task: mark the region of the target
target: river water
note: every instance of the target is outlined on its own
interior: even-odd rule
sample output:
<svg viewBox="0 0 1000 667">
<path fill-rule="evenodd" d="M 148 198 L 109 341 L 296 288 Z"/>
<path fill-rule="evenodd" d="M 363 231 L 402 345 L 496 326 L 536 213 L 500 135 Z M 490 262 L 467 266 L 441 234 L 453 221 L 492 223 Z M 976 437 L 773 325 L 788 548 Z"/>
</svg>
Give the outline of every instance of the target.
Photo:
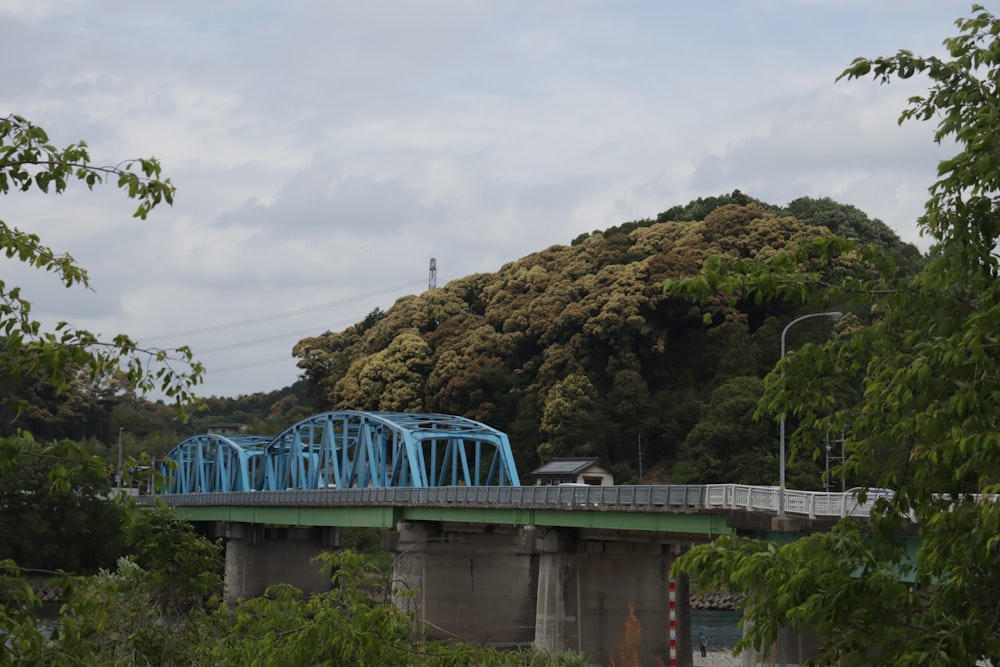
<svg viewBox="0 0 1000 667">
<path fill-rule="evenodd" d="M 697 638 L 699 632 L 704 633 L 709 643 L 709 649 L 715 651 L 724 649 L 731 650 L 736 641 L 742 637 L 742 632 L 737 625 L 742 617 L 742 611 L 720 610 L 705 610 L 695 609 L 690 611 L 691 621 L 692 647 L 698 647 Z"/>
</svg>

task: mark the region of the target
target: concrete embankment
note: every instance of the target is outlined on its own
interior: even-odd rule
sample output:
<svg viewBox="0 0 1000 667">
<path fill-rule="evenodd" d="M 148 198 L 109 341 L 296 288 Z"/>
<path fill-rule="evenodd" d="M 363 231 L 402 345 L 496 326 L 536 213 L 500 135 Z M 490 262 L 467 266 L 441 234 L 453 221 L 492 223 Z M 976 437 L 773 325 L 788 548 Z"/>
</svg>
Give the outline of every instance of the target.
<svg viewBox="0 0 1000 667">
<path fill-rule="evenodd" d="M 57 586 L 53 586 L 46 583 L 32 583 L 32 589 L 35 595 L 44 603 L 49 603 L 62 602 L 62 589 Z"/>
<path fill-rule="evenodd" d="M 704 593 L 694 593 L 690 599 L 690 609 L 699 609 L 734 610 L 740 609 L 742 605 L 742 599 L 739 595 L 723 592 L 706 592 Z"/>
</svg>

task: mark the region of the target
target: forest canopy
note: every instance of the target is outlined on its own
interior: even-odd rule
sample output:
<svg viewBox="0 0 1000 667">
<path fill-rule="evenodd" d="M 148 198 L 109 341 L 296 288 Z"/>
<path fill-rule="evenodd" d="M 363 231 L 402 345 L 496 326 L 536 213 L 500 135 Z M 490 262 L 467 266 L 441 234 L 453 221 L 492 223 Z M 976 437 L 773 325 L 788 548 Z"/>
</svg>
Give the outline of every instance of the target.
<svg viewBox="0 0 1000 667">
<path fill-rule="evenodd" d="M 555 245 L 502 266 L 497 272 L 471 275 L 417 295 L 404 296 L 385 312 L 375 311 L 354 327 L 303 339 L 293 347 L 317 410 L 343 409 L 432 411 L 467 416 L 508 432 L 522 474 L 555 456 L 597 456 L 614 468 L 619 482 L 638 481 L 640 448 L 647 467 L 642 481 L 776 483 L 776 427 L 769 422 L 753 423 L 752 411 L 764 388 L 761 380 L 778 362 L 780 328 L 800 312 L 804 305 L 778 299 L 762 302 L 741 298 L 731 305 L 722 299 L 696 305 L 664 293 L 662 282 L 695 276 L 712 257 L 766 258 L 799 241 L 846 236 L 896 258 L 901 271 L 913 271 L 923 259 L 915 247 L 902 242 L 890 228 L 853 207 L 825 199 L 800 198 L 781 208 L 737 192 L 678 205 L 657 216 L 582 235 L 567 246 Z M 819 488 L 823 481 L 814 461 L 800 461 L 790 469 L 790 479 L 802 488 Z M 872 267 L 846 256 L 826 273 L 866 274 Z M 829 334 L 827 330 L 803 328 L 797 344 Z"/>
<path fill-rule="evenodd" d="M 0 434 L 10 437 L 23 428 L 43 441 L 71 439 L 113 464 L 120 445 L 127 456 L 160 458 L 178 442 L 217 423 L 241 423 L 252 433 L 273 434 L 312 413 L 334 409 L 432 411 L 467 416 L 509 433 L 521 478 L 553 456 L 596 456 L 613 469 L 618 483 L 641 482 L 777 484 L 776 423 L 753 415 L 767 376 L 778 361 L 781 327 L 814 304 L 823 291 L 805 287 L 807 278 L 819 286 L 851 276 L 861 280 L 876 270 L 856 252 L 821 267 L 815 258 L 802 258 L 794 269 L 803 277 L 796 298 L 709 295 L 699 303 L 663 292 L 663 282 L 690 279 L 723 256 L 736 261 L 770 258 L 813 243 L 847 237 L 892 259 L 894 276 L 912 275 L 925 261 L 915 247 L 902 242 L 889 227 L 852 206 L 828 199 L 799 198 L 783 207 L 758 200 L 738 191 L 674 206 L 652 218 L 621 223 L 507 263 L 496 272 L 470 275 L 424 293 L 405 296 L 385 311 L 376 308 L 354 326 L 303 339 L 293 347 L 303 378 L 293 386 L 245 396 L 206 398 L 182 423 L 168 406 L 144 401 L 120 374 L 95 382 L 68 366 L 64 383 L 24 368 L 21 380 L 4 379 L 6 392 L 20 400 L 20 415 L 7 408 Z M 789 462 L 787 478 L 791 488 L 823 489 L 824 461 L 805 456 Z M 831 336 L 828 322 L 797 328 L 789 344 L 796 347 Z M 859 308 L 836 326 L 844 333 L 872 318 Z M 813 445 L 823 445 L 826 433 L 813 433 Z"/>
</svg>

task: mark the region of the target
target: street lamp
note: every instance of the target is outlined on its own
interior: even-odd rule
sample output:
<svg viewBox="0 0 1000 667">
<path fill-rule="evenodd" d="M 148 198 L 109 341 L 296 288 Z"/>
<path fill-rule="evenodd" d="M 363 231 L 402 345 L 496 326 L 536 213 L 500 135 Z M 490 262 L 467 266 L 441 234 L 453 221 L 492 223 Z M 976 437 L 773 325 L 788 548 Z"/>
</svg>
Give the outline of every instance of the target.
<svg viewBox="0 0 1000 667">
<path fill-rule="evenodd" d="M 780 441 L 779 453 L 780 459 L 778 504 L 777 517 L 785 517 L 785 411 L 780 414 Z M 779 361 L 784 359 L 786 351 L 786 333 L 793 325 L 806 319 L 818 317 L 827 317 L 835 321 L 843 318 L 843 313 L 835 311 L 803 315 L 793 320 L 783 329 L 781 336 L 781 355 Z"/>
</svg>

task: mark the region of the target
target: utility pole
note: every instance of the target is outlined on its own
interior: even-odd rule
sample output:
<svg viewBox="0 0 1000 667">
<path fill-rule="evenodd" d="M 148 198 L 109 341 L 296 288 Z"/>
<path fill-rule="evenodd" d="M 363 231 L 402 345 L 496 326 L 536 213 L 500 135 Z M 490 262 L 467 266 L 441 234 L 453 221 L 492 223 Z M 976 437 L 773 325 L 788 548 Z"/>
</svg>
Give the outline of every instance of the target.
<svg viewBox="0 0 1000 667">
<path fill-rule="evenodd" d="M 828 424 L 826 431 L 825 445 L 826 453 L 826 463 L 824 476 L 825 480 L 824 486 L 827 492 L 831 492 L 834 486 L 831 474 L 831 462 L 842 465 L 845 460 L 845 443 L 846 437 L 845 430 L 842 428 L 839 440 L 831 440 L 830 433 L 830 428 Z M 833 444 L 840 443 L 840 456 L 832 454 Z M 841 492 L 843 492 L 846 485 L 843 475 L 841 475 Z"/>
<path fill-rule="evenodd" d="M 639 477 L 639 483 L 642 484 L 643 472 L 643 456 L 641 438 L 641 434 L 637 434 L 638 457 Z"/>
<path fill-rule="evenodd" d="M 118 437 L 118 452 L 116 474 L 116 488 L 121 488 L 123 480 L 123 446 L 122 437 L 124 428 L 120 426 Z"/>
</svg>

